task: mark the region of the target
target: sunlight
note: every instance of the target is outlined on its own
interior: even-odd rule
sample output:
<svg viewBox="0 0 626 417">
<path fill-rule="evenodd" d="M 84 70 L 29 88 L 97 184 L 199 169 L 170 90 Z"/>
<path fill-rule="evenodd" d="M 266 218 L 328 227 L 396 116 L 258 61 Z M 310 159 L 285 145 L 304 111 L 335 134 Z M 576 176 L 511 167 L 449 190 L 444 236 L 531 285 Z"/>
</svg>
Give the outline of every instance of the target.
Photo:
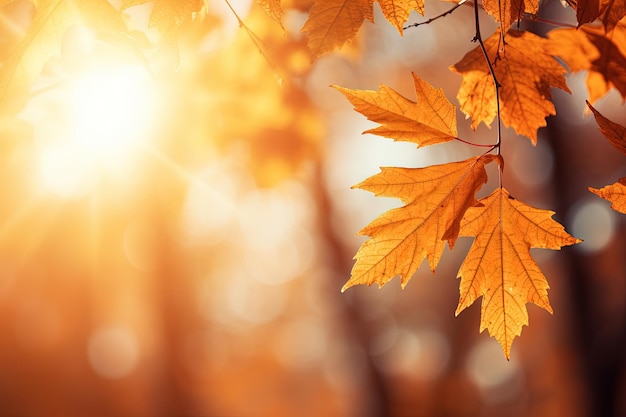
<svg viewBox="0 0 626 417">
<path fill-rule="evenodd" d="M 43 184 L 48 189 L 60 195 L 71 196 L 83 193 L 104 176 L 124 180 L 128 175 L 141 144 L 149 140 L 155 133 L 154 125 L 157 117 L 157 101 L 155 85 L 147 70 L 138 64 L 119 64 L 87 71 L 70 80 L 63 90 L 63 119 L 64 125 L 60 127 L 53 140 L 47 140 L 40 161 L 40 171 Z"/>
</svg>

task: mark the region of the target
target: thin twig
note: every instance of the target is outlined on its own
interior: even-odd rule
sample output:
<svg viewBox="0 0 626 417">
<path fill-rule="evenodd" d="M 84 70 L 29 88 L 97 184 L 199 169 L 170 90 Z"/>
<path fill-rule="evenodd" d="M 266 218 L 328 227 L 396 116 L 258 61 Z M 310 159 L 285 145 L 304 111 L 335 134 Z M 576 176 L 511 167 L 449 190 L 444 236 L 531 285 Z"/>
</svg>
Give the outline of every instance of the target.
<svg viewBox="0 0 626 417">
<path fill-rule="evenodd" d="M 501 85 L 498 81 L 492 64 L 487 52 L 481 35 L 477 2 L 475 2 L 474 5 L 475 23 L 476 33 L 473 41 L 478 41 L 480 45 L 484 57 L 487 64 L 494 83 L 497 112 L 496 116 L 497 122 L 497 141 L 494 147 L 497 151 L 498 156 L 500 154 L 501 140 L 501 125 L 500 114 L 501 114 L 499 98 L 499 89 Z M 502 186 L 501 181 L 501 176 L 500 179 L 500 186 Z"/>
<path fill-rule="evenodd" d="M 266 47 L 262 39 L 257 36 L 243 21 L 228 0 L 224 0 L 228 7 L 231 11 L 235 17 L 238 23 L 239 27 L 243 28 L 259 52 L 263 57 L 272 71 L 273 71 L 278 80 L 279 84 L 284 85 L 285 81 L 284 77 L 281 76 L 276 66 L 270 58 L 265 51 Z"/>
<path fill-rule="evenodd" d="M 453 12 L 462 5 L 467 3 L 471 3 L 471 0 L 461 0 L 461 1 L 448 10 L 423 22 L 420 22 L 408 25 L 404 27 L 403 26 L 403 30 L 406 30 L 413 27 L 417 27 L 421 25 L 429 24 L 436 20 L 437 20 L 450 14 Z"/>
<path fill-rule="evenodd" d="M 473 146 L 478 147 L 487 147 L 492 149 L 489 151 L 487 151 L 487 153 L 494 149 L 497 146 L 493 144 L 480 144 L 462 139 L 458 137 L 455 137 L 454 140 Z"/>
</svg>

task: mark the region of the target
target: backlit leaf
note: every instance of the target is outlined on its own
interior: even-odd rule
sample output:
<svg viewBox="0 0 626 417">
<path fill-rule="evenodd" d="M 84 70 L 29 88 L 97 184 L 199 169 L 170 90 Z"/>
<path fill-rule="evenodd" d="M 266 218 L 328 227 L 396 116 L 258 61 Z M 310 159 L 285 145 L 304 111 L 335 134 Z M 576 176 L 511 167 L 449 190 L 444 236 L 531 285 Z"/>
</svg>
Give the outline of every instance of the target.
<svg viewBox="0 0 626 417">
<path fill-rule="evenodd" d="M 397 140 L 412 142 L 422 146 L 446 142 L 454 139 L 457 134 L 455 106 L 448 101 L 441 89 L 436 89 L 413 73 L 417 103 L 405 98 L 388 86 L 381 85 L 378 91 L 366 90 L 355 90 L 334 86 L 338 90 L 347 97 L 357 111 L 368 117 L 369 119 L 382 125 L 364 132 L 374 134 Z"/>
<path fill-rule="evenodd" d="M 511 27 L 512 23 L 521 19 L 524 12 L 535 15 L 538 11 L 539 0 L 483 0 L 483 6 L 486 12 L 492 16 L 497 21 L 501 23 L 501 31 L 506 32 Z"/>
<path fill-rule="evenodd" d="M 557 29 L 547 33 L 550 40 L 549 50 L 564 60 L 572 72 L 587 70 L 588 74 L 586 82 L 589 93 L 589 100 L 592 104 L 605 95 L 613 88 L 617 89 L 624 99 L 626 96 L 626 24 L 620 23 L 611 31 L 607 33 L 602 27 L 594 27 L 584 26 L 578 29 Z"/>
<path fill-rule="evenodd" d="M 341 48 L 344 44 L 353 40 L 365 19 L 373 21 L 373 0 L 317 0 L 310 10 L 308 19 L 301 30 L 307 34 L 308 44 L 313 59 L 333 50 Z"/>
<path fill-rule="evenodd" d="M 500 85 L 501 117 L 503 123 L 514 128 L 517 133 L 528 137 L 534 145 L 537 139 L 537 129 L 546 125 L 545 117 L 555 114 L 555 108 L 551 100 L 550 87 L 556 87 L 569 92 L 564 76 L 565 70 L 546 49 L 548 40 L 527 32 L 509 31 L 506 36 L 506 49 L 499 53 L 500 33 L 496 32 L 485 41 L 485 47 Z M 480 47 L 476 47 L 450 69 L 464 76 L 457 97 L 463 111 L 472 118 L 472 128 L 476 128 L 481 121 L 490 126 L 497 112 L 493 79 Z"/>
<path fill-rule="evenodd" d="M 530 248 L 556 249 L 581 242 L 567 233 L 561 224 L 552 219 L 553 212 L 534 208 L 512 198 L 504 188 L 498 188 L 489 196 L 480 200 L 482 206 L 469 208 L 461 223 L 460 236 L 476 237 L 459 271 L 460 283 L 460 300 L 456 311 L 457 315 L 482 296 L 480 331 L 487 330 L 502 346 L 505 356 L 509 359 L 511 346 L 514 338 L 520 335 L 523 326 L 528 324 L 528 315 L 525 304 L 531 302 L 552 313 L 547 294 L 548 284 L 545 277 L 530 254 Z"/>
<path fill-rule="evenodd" d="M 404 287 L 426 257 L 432 271 L 435 270 L 442 255 L 446 239 L 452 249 L 458 235 L 461 219 L 468 208 L 476 204 L 475 193 L 487 180 L 485 165 L 499 158 L 493 155 L 487 155 L 462 161 L 420 168 L 400 168 L 390 167 L 382 168 L 380 173 L 354 186 L 372 192 L 379 196 L 400 198 L 405 206 L 387 211 L 358 233 L 372 237 L 361 246 L 355 256 L 356 262 L 353 268 L 351 277 L 342 290 L 358 284 L 377 284 L 382 286 L 396 276 L 401 276 L 401 286 Z"/>
<path fill-rule="evenodd" d="M 403 32 L 402 28 L 407 21 L 412 10 L 416 11 L 423 15 L 424 13 L 424 0 L 378 0 L 383 13 L 386 19 L 395 26 L 401 35 Z"/>
<path fill-rule="evenodd" d="M 597 189 L 589 187 L 589 190 L 599 196 L 611 202 L 612 203 L 611 207 L 615 210 L 622 213 L 626 214 L 626 176 L 614 184 L 608 185 L 600 189 Z"/>
</svg>

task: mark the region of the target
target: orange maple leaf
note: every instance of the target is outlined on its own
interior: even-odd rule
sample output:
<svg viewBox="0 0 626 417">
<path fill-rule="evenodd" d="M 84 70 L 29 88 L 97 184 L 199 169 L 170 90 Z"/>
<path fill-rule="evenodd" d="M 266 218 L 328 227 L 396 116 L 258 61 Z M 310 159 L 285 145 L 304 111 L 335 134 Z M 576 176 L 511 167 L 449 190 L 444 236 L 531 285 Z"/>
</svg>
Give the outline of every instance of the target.
<svg viewBox="0 0 626 417">
<path fill-rule="evenodd" d="M 308 45 L 313 59 L 338 48 L 353 40 L 365 19 L 373 21 L 373 0 L 319 0 L 314 3 L 309 12 L 309 16 L 302 29 L 307 35 Z"/>
<path fill-rule="evenodd" d="M 368 90 L 353 90 L 337 86 L 332 86 L 348 98 L 357 111 L 368 117 L 369 119 L 382 125 L 363 133 L 370 133 L 402 141 L 414 142 L 420 146 L 430 145 L 449 141 L 455 139 L 457 134 L 456 115 L 456 109 L 445 96 L 442 89 L 436 89 L 413 73 L 417 102 L 407 99 L 388 86 L 381 85 L 378 91 Z"/>
<path fill-rule="evenodd" d="M 504 52 L 498 52 L 500 34 L 498 30 L 484 42 L 487 53 L 491 60 L 496 77 L 500 83 L 501 119 L 506 126 L 512 126 L 518 134 L 526 135 L 534 145 L 537 139 L 537 129 L 546 125 L 545 117 L 556 114 L 551 98 L 550 87 L 557 87 L 569 92 L 564 76 L 565 70 L 546 50 L 547 40 L 531 33 L 512 31 L 507 32 L 506 39 L 507 43 Z M 472 118 L 472 128 L 476 128 L 481 121 L 489 126 L 495 117 L 497 112 L 493 79 L 480 47 L 476 47 L 450 69 L 464 76 L 457 96 L 462 110 Z"/>
<path fill-rule="evenodd" d="M 461 223 L 460 236 L 476 237 L 459 271 L 460 285 L 460 299 L 456 312 L 456 316 L 482 296 L 480 331 L 487 330 L 502 346 L 505 356 L 509 359 L 511 346 L 515 337 L 521 334 L 522 326 L 528 325 L 528 315 L 525 304 L 531 302 L 552 313 L 552 309 L 547 296 L 548 282 L 529 252 L 531 248 L 544 248 L 557 250 L 564 246 L 582 242 L 567 233 L 561 224 L 552 219 L 554 212 L 534 208 L 512 198 L 504 188 L 498 188 L 489 196 L 480 200 L 482 207 L 469 207 Z"/>
<path fill-rule="evenodd" d="M 583 24 L 592 22 L 599 18 L 604 24 L 606 31 L 612 30 L 616 23 L 626 15 L 626 5 L 623 1 L 617 0 L 566 0 L 569 5 L 576 10 L 577 19 L 579 28 Z"/>
<path fill-rule="evenodd" d="M 592 112 L 599 126 L 602 133 L 612 145 L 626 156 L 626 127 L 612 121 L 605 117 L 600 113 L 588 102 L 586 103 Z M 599 189 L 589 187 L 590 191 L 611 202 L 613 209 L 622 213 L 626 214 L 626 176 L 617 182 Z"/>
<path fill-rule="evenodd" d="M 382 11 L 386 19 L 398 30 L 401 35 L 403 34 L 403 26 L 407 21 L 411 11 L 415 10 L 424 15 L 424 0 L 378 0 Z"/>
<path fill-rule="evenodd" d="M 492 15 L 495 20 L 501 23 L 500 28 L 502 32 L 506 32 L 514 22 L 521 19 L 524 12 L 532 14 L 537 14 L 539 7 L 539 0 L 485 0 L 483 3 L 483 7 L 488 14 Z"/>
<path fill-rule="evenodd" d="M 365 20 L 374 21 L 373 9 L 374 0 L 316 0 L 310 10 L 309 16 L 302 29 L 307 35 L 308 43 L 312 58 L 315 59 L 324 54 L 340 48 L 345 44 L 353 40 Z M 378 0 L 385 17 L 402 35 L 403 27 L 413 9 L 424 15 L 424 0 Z"/>
<path fill-rule="evenodd" d="M 424 168 L 406 168 L 384 167 L 380 173 L 369 178 L 353 187 L 373 192 L 378 196 L 393 197 L 401 199 L 406 205 L 384 213 L 358 233 L 372 237 L 360 247 L 355 257 L 356 261 L 351 276 L 342 291 L 354 285 L 377 283 L 380 287 L 396 276 L 400 275 L 402 287 L 406 286 L 409 280 L 419 267 L 424 259 L 428 260 L 431 270 L 435 271 L 447 240 L 451 249 L 459 233 L 461 219 L 468 208 L 477 204 L 475 193 L 487 180 L 485 165 L 495 160 L 501 161 L 500 157 L 490 154 L 479 157 L 474 157 L 463 161 L 431 166 Z"/>
<path fill-rule="evenodd" d="M 584 70 L 588 71 L 586 83 L 589 94 L 589 102 L 594 103 L 609 92 L 612 88 L 616 88 L 625 99 L 626 97 L 626 26 L 625 22 L 620 22 L 612 31 L 607 32 L 601 27 L 592 27 L 584 26 L 579 29 L 554 29 L 547 34 L 550 40 L 548 48 L 551 52 L 563 59 L 573 73 Z"/>
<path fill-rule="evenodd" d="M 626 177 L 623 177 L 618 181 L 610 185 L 608 185 L 600 189 L 589 187 L 589 190 L 602 198 L 607 200 L 612 203 L 611 208 L 619 212 L 626 214 Z"/>
</svg>

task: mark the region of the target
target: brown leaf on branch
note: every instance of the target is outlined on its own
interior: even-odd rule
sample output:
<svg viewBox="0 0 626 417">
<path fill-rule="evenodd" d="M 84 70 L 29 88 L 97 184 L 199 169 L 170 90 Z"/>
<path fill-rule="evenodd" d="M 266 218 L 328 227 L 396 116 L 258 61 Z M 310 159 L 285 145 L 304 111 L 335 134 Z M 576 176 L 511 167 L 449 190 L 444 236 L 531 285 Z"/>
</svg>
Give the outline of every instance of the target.
<svg viewBox="0 0 626 417">
<path fill-rule="evenodd" d="M 598 112 L 589 102 L 586 103 L 592 112 L 599 126 L 602 133 L 613 146 L 626 156 L 626 127 L 611 121 Z M 626 177 L 613 184 L 605 186 L 601 189 L 597 189 L 589 187 L 590 191 L 611 202 L 613 209 L 622 213 L 626 214 Z"/>
<path fill-rule="evenodd" d="M 402 168 L 388 167 L 382 168 L 380 173 L 369 178 L 353 187 L 373 192 L 378 196 L 399 198 L 406 204 L 402 207 L 390 210 L 383 214 L 358 233 L 372 237 L 361 246 L 355 256 L 356 262 L 352 270 L 351 277 L 342 290 L 358 284 L 370 285 L 376 282 L 380 287 L 396 276 L 401 276 L 401 286 L 405 286 L 426 257 L 432 270 L 435 271 L 443 252 L 446 239 L 452 249 L 459 233 L 461 219 L 468 208 L 478 204 L 474 196 L 478 190 L 487 180 L 485 165 L 500 158 L 491 154 L 456 162 L 420 168 Z"/>
<path fill-rule="evenodd" d="M 487 330 L 502 346 L 505 356 L 509 359 L 511 346 L 514 338 L 520 335 L 523 326 L 528 324 L 528 315 L 525 304 L 531 302 L 552 313 L 547 294 L 549 286 L 544 275 L 530 254 L 530 248 L 543 248 L 557 250 L 564 246 L 582 242 L 567 233 L 561 224 L 552 219 L 553 212 L 534 208 L 512 198 L 504 188 L 498 188 L 489 196 L 480 200 L 482 206 L 469 208 L 461 223 L 460 236 L 476 237 L 459 271 L 460 283 L 460 300 L 456 311 L 457 315 L 482 296 L 480 331 Z"/>
<path fill-rule="evenodd" d="M 578 29 L 555 29 L 548 33 L 550 42 L 548 48 L 550 52 L 563 59 L 572 72 L 588 71 L 586 83 L 589 94 L 589 100 L 592 104 L 605 95 L 613 88 L 617 89 L 624 99 L 626 97 L 626 26 L 625 22 L 621 22 L 611 31 L 606 33 L 602 27 L 594 27 L 584 26 Z"/>
<path fill-rule="evenodd" d="M 537 139 L 537 129 L 546 125 L 545 117 L 556 114 L 551 98 L 550 87 L 556 87 L 569 92 L 564 76 L 565 70 L 547 50 L 548 40 L 527 32 L 512 31 L 507 32 L 506 39 L 507 43 L 504 52 L 498 52 L 500 37 L 498 30 L 484 42 L 497 79 L 500 84 L 501 119 L 505 125 L 513 127 L 517 133 L 528 137 L 534 145 Z M 479 46 L 450 68 L 464 77 L 457 96 L 463 111 L 472 118 L 472 128 L 476 128 L 481 121 L 490 126 L 497 113 L 493 78 Z"/>
<path fill-rule="evenodd" d="M 455 106 L 450 103 L 441 89 L 436 89 L 413 73 L 417 102 L 412 101 L 402 96 L 394 90 L 387 86 L 381 85 L 378 91 L 366 90 L 353 90 L 337 86 L 333 86 L 348 98 L 356 110 L 381 126 L 369 130 L 363 133 L 370 133 L 401 141 L 413 142 L 421 146 L 431 145 L 454 140 L 457 134 L 456 115 Z"/>
</svg>

